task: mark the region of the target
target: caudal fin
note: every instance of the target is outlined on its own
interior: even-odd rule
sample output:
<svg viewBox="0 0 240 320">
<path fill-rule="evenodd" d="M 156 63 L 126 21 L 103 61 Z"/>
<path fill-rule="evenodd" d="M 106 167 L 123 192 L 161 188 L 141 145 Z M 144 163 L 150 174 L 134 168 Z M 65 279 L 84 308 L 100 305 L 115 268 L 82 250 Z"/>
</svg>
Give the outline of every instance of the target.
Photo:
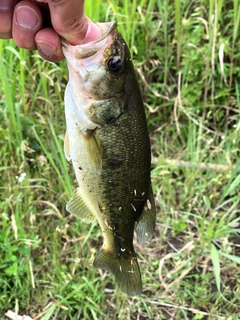
<svg viewBox="0 0 240 320">
<path fill-rule="evenodd" d="M 117 258 L 106 252 L 102 248 L 97 255 L 92 265 L 96 268 L 104 269 L 109 271 L 114 275 L 119 288 L 125 294 L 133 296 L 141 294 L 142 290 L 142 286 L 141 275 L 136 255 L 132 255 L 128 260 L 123 255 L 118 257 Z"/>
</svg>

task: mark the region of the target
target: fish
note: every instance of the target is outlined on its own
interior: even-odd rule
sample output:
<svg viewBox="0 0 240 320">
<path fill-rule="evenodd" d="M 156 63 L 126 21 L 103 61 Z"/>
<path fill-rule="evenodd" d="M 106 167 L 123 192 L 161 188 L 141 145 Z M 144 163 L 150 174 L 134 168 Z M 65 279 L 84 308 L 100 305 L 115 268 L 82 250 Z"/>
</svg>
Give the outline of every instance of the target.
<svg viewBox="0 0 240 320">
<path fill-rule="evenodd" d="M 69 79 L 65 92 L 65 100 L 66 132 L 64 144 L 65 158 L 72 163 L 78 185 L 66 207 L 67 211 L 87 223 L 98 222 L 102 231 L 103 243 L 93 262 L 94 268 L 104 269 L 113 274 L 120 290 L 127 295 L 133 296 L 141 294 L 142 290 L 141 274 L 136 253 L 133 246 L 134 230 L 136 230 L 137 238 L 141 243 L 146 243 L 152 239 L 155 229 L 156 211 L 150 177 L 151 165 L 151 156 L 150 143 L 146 118 L 141 92 L 130 56 L 128 46 L 118 31 L 116 22 L 97 23 L 103 36 L 88 43 L 73 46 L 62 40 L 62 48 L 66 59 L 69 75 Z"/>
</svg>

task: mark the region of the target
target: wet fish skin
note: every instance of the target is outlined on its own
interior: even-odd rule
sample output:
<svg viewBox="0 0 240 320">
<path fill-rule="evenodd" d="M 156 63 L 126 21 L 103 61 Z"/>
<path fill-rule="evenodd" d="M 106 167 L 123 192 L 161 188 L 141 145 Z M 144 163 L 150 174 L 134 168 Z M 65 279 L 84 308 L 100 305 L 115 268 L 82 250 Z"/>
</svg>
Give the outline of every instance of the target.
<svg viewBox="0 0 240 320">
<path fill-rule="evenodd" d="M 143 243 L 148 242 L 153 236 L 155 225 L 155 208 L 150 179 L 150 164 L 151 158 L 150 145 L 144 108 L 141 94 L 126 43 L 118 32 L 115 23 L 111 24 L 98 24 L 103 31 L 102 38 L 85 45 L 77 46 L 63 45 L 63 50 L 68 64 L 69 74 L 69 81 L 65 95 L 65 107 L 67 126 L 67 132 L 65 142 L 65 152 L 67 159 L 71 159 L 79 186 L 67 205 L 67 210 L 87 223 L 97 220 L 102 230 L 104 242 L 93 263 L 94 267 L 106 269 L 115 275 L 116 281 L 120 289 L 125 293 L 131 295 L 141 294 L 142 288 L 141 275 L 133 245 L 133 238 L 134 228 L 137 221 L 137 238 Z"/>
</svg>

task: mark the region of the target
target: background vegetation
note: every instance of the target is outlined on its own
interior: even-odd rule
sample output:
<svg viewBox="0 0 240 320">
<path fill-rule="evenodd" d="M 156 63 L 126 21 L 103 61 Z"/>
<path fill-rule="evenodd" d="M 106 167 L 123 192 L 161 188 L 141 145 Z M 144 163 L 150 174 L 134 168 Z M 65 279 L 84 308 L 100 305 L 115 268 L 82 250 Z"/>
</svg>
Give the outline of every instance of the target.
<svg viewBox="0 0 240 320">
<path fill-rule="evenodd" d="M 240 5 L 238 0 L 215 0 L 171 1 L 167 0 L 115 1 L 86 0 L 86 14 L 95 21 L 118 20 L 119 28 L 129 45 L 142 89 L 152 143 L 153 163 L 152 178 L 157 207 L 157 225 L 155 238 L 146 246 L 135 243 L 142 271 L 144 288 L 142 296 L 130 298 L 118 291 L 113 284 L 113 278 L 109 273 L 92 268 L 93 257 L 101 245 L 101 233 L 97 225 L 86 225 L 66 212 L 65 205 L 76 186 L 72 166 L 66 162 L 63 153 L 63 140 L 65 129 L 63 97 L 68 75 L 64 61 L 58 64 L 43 61 L 37 53 L 16 48 L 12 41 L 0 41 L 0 264 L 0 319 L 4 319 L 5 312 L 10 309 L 20 314 L 27 314 L 35 319 L 176 319 L 220 319 L 239 320 L 240 290 L 240 254 L 238 228 L 240 209 L 240 49 L 239 35 Z"/>
</svg>

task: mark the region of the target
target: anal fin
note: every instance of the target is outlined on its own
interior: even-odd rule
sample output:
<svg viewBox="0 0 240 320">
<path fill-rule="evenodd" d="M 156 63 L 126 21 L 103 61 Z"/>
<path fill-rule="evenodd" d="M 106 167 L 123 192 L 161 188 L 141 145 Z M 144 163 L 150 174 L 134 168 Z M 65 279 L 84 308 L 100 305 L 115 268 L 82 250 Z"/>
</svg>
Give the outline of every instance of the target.
<svg viewBox="0 0 240 320">
<path fill-rule="evenodd" d="M 138 242 L 139 240 L 141 243 L 145 243 L 149 242 L 152 238 L 154 234 L 155 229 L 156 217 L 156 210 L 155 205 L 151 183 L 150 184 L 149 190 L 147 198 L 143 211 L 138 220 L 136 230 Z"/>
<path fill-rule="evenodd" d="M 115 276 L 116 282 L 120 290 L 124 293 L 131 296 L 140 295 L 142 291 L 142 287 L 141 274 L 138 263 L 137 258 L 135 253 L 131 253 L 128 259 L 123 256 L 116 257 L 107 252 L 102 248 L 101 249 L 95 258 L 93 265 L 96 268 L 104 269 L 110 272 Z"/>
<path fill-rule="evenodd" d="M 66 206 L 66 210 L 81 220 L 86 223 L 90 223 L 94 221 L 95 220 L 95 216 L 94 215 L 91 211 L 89 207 L 85 201 L 83 196 L 80 190 L 80 188 L 77 188 L 74 193 L 72 197 Z"/>
</svg>

